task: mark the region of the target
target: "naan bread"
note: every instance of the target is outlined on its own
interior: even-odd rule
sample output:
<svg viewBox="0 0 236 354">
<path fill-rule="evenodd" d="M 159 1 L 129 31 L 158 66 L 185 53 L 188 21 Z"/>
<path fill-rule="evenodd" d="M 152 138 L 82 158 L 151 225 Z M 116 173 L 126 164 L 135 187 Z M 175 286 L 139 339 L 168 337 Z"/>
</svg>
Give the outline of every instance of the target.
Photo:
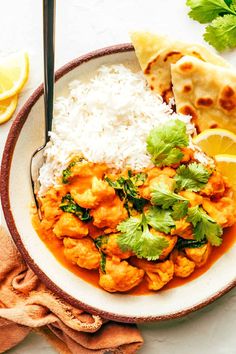
<svg viewBox="0 0 236 354">
<path fill-rule="evenodd" d="M 236 134 L 236 72 L 235 70 L 208 63 L 191 56 L 184 56 L 175 64 L 171 64 L 171 73 L 173 88 L 177 111 L 184 114 L 191 114 L 199 132 L 209 128 L 214 128 L 218 127 L 231 130 Z"/>
<path fill-rule="evenodd" d="M 185 55 L 190 55 L 210 63 L 224 67 L 230 67 L 230 65 L 221 57 L 211 52 L 203 46 L 198 44 L 189 44 L 179 41 L 173 41 L 167 37 L 156 35 L 146 32 L 134 32 L 131 36 L 131 40 L 134 46 L 136 54 L 142 69 L 146 77 L 151 89 L 161 95 L 167 103 L 171 97 L 173 97 L 170 69 L 171 64 L 176 63 L 179 59 Z"/>
</svg>

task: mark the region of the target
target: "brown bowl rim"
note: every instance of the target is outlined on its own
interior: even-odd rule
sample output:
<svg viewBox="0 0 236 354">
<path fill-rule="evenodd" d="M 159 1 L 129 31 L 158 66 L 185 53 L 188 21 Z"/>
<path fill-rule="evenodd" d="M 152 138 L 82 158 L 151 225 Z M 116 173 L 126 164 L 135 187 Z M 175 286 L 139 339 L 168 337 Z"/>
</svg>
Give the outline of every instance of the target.
<svg viewBox="0 0 236 354">
<path fill-rule="evenodd" d="M 26 249 L 16 226 L 11 209 L 9 194 L 9 182 L 11 163 L 16 143 L 20 134 L 22 128 L 32 108 L 37 101 L 43 94 L 43 85 L 41 84 L 32 94 L 20 110 L 15 119 L 9 132 L 5 145 L 2 159 L 0 180 L 1 182 L 0 190 L 2 206 L 7 225 L 14 241 L 23 258 L 29 266 L 37 275 L 42 282 L 53 292 L 74 307 L 78 307 L 95 315 L 98 315 L 110 320 L 129 323 L 140 323 L 169 320 L 179 318 L 206 306 L 225 294 L 236 286 L 236 279 L 228 284 L 222 289 L 200 303 L 181 311 L 166 315 L 158 316 L 143 316 L 139 317 L 123 316 L 110 312 L 104 311 L 86 304 L 68 294 L 55 284 L 39 267 L 30 256 Z M 107 47 L 90 52 L 71 61 L 56 71 L 55 77 L 56 81 L 66 74 L 80 65 L 93 59 L 108 55 L 124 52 L 135 51 L 131 43 L 125 43 Z"/>
</svg>

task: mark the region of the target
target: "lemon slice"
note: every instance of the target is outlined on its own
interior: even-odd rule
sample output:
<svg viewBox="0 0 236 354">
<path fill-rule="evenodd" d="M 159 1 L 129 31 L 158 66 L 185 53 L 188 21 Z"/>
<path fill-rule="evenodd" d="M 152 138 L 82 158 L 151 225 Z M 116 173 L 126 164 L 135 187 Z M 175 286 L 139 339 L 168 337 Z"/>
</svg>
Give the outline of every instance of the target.
<svg viewBox="0 0 236 354">
<path fill-rule="evenodd" d="M 17 95 L 16 95 L 14 96 L 13 96 L 4 100 L 0 101 L 0 124 L 1 124 L 9 120 L 12 116 L 16 108 L 18 100 Z"/>
<path fill-rule="evenodd" d="M 220 154 L 215 156 L 216 162 L 217 162 L 217 166 L 223 175 L 227 177 L 235 192 L 236 190 L 236 155 L 222 154 Z"/>
<path fill-rule="evenodd" d="M 214 156 L 218 154 L 227 154 L 236 155 L 236 135 L 230 131 L 229 130 L 221 129 L 215 128 L 217 129 L 208 129 L 204 131 L 198 135 L 193 139 L 193 142 L 199 146 L 204 152 L 210 156 Z"/>
<path fill-rule="evenodd" d="M 13 96 L 20 91 L 26 82 L 28 78 L 29 68 L 29 61 L 27 53 L 18 53 L 5 58 L 0 60 L 0 101 L 1 101 L 9 97 Z"/>
</svg>

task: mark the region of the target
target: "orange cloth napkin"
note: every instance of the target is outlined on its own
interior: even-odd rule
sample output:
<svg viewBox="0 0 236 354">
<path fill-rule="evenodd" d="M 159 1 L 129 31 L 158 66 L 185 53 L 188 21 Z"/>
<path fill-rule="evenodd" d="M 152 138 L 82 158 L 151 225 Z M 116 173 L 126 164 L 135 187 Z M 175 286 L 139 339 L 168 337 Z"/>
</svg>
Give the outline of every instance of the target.
<svg viewBox="0 0 236 354">
<path fill-rule="evenodd" d="M 21 341 L 33 330 L 46 337 L 51 344 L 61 353 L 67 354 L 72 353 L 88 354 L 92 353 L 103 354 L 101 353 L 130 354 L 136 353 L 141 346 L 143 342 L 142 336 L 135 325 L 121 324 L 105 320 L 98 316 L 89 314 L 78 308 L 74 308 L 57 297 L 42 284 L 32 270 L 28 268 L 16 248 L 7 232 L 0 225 L 0 341 L 0 353 L 4 352 L 17 344 Z"/>
</svg>

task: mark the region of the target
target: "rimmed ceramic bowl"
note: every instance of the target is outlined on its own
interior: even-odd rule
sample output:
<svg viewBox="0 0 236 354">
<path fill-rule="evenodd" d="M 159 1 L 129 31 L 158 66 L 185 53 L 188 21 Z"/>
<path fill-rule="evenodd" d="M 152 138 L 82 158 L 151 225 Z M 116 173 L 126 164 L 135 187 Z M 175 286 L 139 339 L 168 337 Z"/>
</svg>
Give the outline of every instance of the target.
<svg viewBox="0 0 236 354">
<path fill-rule="evenodd" d="M 13 124 L 7 139 L 2 162 L 1 189 L 2 205 L 9 230 L 18 248 L 29 265 L 39 277 L 51 290 L 73 305 L 81 307 L 95 314 L 99 314 L 110 319 L 127 322 L 146 322 L 176 318 L 207 305 L 236 285 L 236 269 L 235 265 L 236 253 L 236 244 L 214 264 L 205 274 L 182 286 L 164 291 L 151 295 L 136 296 L 120 294 L 110 294 L 89 284 L 62 266 L 39 238 L 31 224 L 30 207 L 32 200 L 32 193 L 29 173 L 30 159 L 35 149 L 42 145 L 44 135 L 43 106 L 43 89 L 41 85 L 32 95 L 22 108 Z M 135 70 L 139 69 L 138 63 L 134 53 L 133 47 L 128 43 L 99 50 L 78 58 L 58 70 L 56 74 L 56 96 L 67 95 L 67 84 L 74 79 L 87 79 L 102 64 L 124 63 Z"/>
</svg>

